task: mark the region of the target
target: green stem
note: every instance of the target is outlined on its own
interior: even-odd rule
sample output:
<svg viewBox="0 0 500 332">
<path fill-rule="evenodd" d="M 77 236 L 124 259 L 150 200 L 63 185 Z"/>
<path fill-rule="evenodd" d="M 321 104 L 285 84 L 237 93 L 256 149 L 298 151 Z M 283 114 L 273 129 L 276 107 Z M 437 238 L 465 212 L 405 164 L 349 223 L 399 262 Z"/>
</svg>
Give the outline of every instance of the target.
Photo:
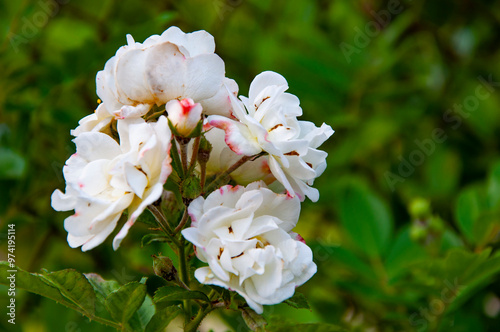
<svg viewBox="0 0 500 332">
<path fill-rule="evenodd" d="M 200 166 L 201 172 L 200 176 L 201 190 L 202 195 L 204 194 L 204 190 L 206 179 L 206 162 L 201 163 L 200 161 Z"/>
<path fill-rule="evenodd" d="M 189 288 L 189 278 L 187 265 L 187 261 L 185 253 L 185 241 L 182 236 L 180 242 L 179 247 L 179 262 L 180 268 L 179 266 L 180 277 L 181 281 Z M 183 300 L 183 305 L 185 313 L 185 321 L 187 325 L 191 318 L 191 306 L 189 300 Z"/>
<path fill-rule="evenodd" d="M 173 160 L 174 165 L 180 166 L 176 168 L 180 171 L 179 177 L 180 175 L 180 178 L 184 178 L 184 174 L 182 168 L 182 163 L 179 157 L 179 152 L 177 148 L 176 140 L 172 138 L 171 143 L 171 147 L 172 153 L 171 153 Z"/>
<path fill-rule="evenodd" d="M 174 233 L 168 222 L 161 212 L 157 207 L 153 205 L 149 205 L 148 208 L 149 210 L 153 215 L 164 232 L 173 243 L 179 248 L 180 244 L 178 240 L 174 237 Z"/>
<path fill-rule="evenodd" d="M 190 321 L 185 327 L 185 332 L 196 332 L 198 327 L 204 318 L 212 311 L 217 308 L 210 306 L 205 307 L 207 308 L 201 309 L 200 309 L 198 313 L 193 320 Z"/>
<path fill-rule="evenodd" d="M 184 211 L 183 216 L 180 223 L 178 225 L 175 229 L 174 232 L 176 234 L 181 231 L 187 222 L 187 221 L 189 218 L 188 212 L 186 207 Z"/>
<path fill-rule="evenodd" d="M 201 138 L 201 136 L 197 136 L 193 144 L 193 149 L 189 166 L 189 172 L 190 174 L 193 170 L 195 166 L 197 160 L 198 154 Z"/>
<path fill-rule="evenodd" d="M 185 176 L 187 177 L 188 173 L 188 165 L 187 154 L 187 150 L 189 139 L 188 139 L 181 137 L 176 137 L 176 139 L 179 144 L 181 160 L 182 164 L 182 168 Z"/>
<path fill-rule="evenodd" d="M 206 192 L 210 192 L 214 190 L 217 186 L 220 181 L 224 179 L 234 171 L 246 162 L 251 159 L 259 155 L 253 155 L 251 156 L 244 156 L 239 160 L 235 163 L 223 173 L 217 176 L 210 184 L 207 188 Z"/>
</svg>

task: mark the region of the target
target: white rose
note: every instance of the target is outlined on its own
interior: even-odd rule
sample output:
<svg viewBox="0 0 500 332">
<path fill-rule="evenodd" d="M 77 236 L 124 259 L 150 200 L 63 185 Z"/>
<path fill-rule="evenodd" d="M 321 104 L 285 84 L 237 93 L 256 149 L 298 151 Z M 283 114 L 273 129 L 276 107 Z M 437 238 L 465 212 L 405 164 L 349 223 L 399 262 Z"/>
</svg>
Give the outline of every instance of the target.
<svg viewBox="0 0 500 332">
<path fill-rule="evenodd" d="M 129 218 L 113 241 L 113 246 L 116 250 L 132 225 L 147 206 L 155 201 L 161 196 L 163 185 L 171 172 L 170 148 L 172 136 L 165 117 L 161 116 L 157 122 L 147 123 L 141 118 L 119 120 L 117 126 L 120 144 L 108 135 L 100 132 L 83 132 L 74 139 L 77 150 L 67 161 L 63 171 L 66 182 L 66 194 L 57 189 L 52 195 L 52 207 L 58 211 L 76 210 L 74 214 L 66 219 L 64 226 L 68 233 L 68 242 L 71 247 L 82 247 L 83 251 L 89 250 L 102 243 L 114 229 L 124 210 L 129 208 Z"/>
<path fill-rule="evenodd" d="M 241 97 L 243 103 L 229 93 L 233 106 L 233 116 L 237 120 L 217 115 L 208 116 L 209 124 L 224 130 L 226 134 L 225 142 L 237 154 L 250 156 L 264 151 L 268 153 L 268 165 L 274 177 L 278 180 L 291 196 L 298 195 L 302 201 L 307 196 L 313 201 L 319 200 L 319 192 L 312 186 L 315 178 L 321 175 L 326 167 L 326 152 L 316 149 L 334 133 L 331 127 L 325 124 L 318 128 L 311 122 L 296 120 L 302 113 L 297 96 L 285 92 L 288 88 L 287 81 L 279 74 L 267 71 L 258 75 L 251 84 L 248 98 Z"/>
<path fill-rule="evenodd" d="M 290 230 L 296 225 L 300 211 L 300 203 L 298 198 L 277 194 L 266 188 L 264 182 L 254 182 L 245 188 L 240 186 L 224 186 L 210 194 L 206 199 L 199 197 L 187 207 L 192 220 L 192 226 L 183 230 L 182 235 L 196 246 L 196 254 L 199 259 L 208 263 L 207 267 L 198 268 L 195 272 L 195 277 L 200 283 L 216 285 L 235 291 L 245 298 L 250 307 L 259 314 L 263 312 L 263 305 L 277 304 L 291 297 L 294 293 L 296 287 L 301 285 L 315 274 L 316 266 L 312 259 L 312 250 L 298 239 L 297 235 Z"/>
<path fill-rule="evenodd" d="M 122 119 L 130 117 L 140 117 L 146 114 L 153 105 L 161 106 L 171 100 L 189 98 L 193 99 L 195 103 L 201 103 L 206 114 L 216 114 L 229 115 L 231 111 L 231 103 L 228 96 L 228 91 L 224 84 L 230 86 L 231 93 L 236 93 L 238 89 L 235 82 L 225 77 L 224 61 L 215 52 L 214 37 L 205 31 L 198 31 L 186 34 L 176 27 L 171 27 L 159 35 L 154 35 L 148 38 L 142 43 L 135 42 L 131 35 L 127 35 L 127 45 L 120 47 L 114 56 L 107 61 L 103 70 L 98 72 L 96 78 L 97 93 L 105 106 L 107 112 L 106 121 L 110 122 L 114 118 Z M 87 131 L 90 126 L 90 120 L 97 120 L 93 118 L 84 120 Z M 79 127 L 73 132 L 77 134 L 83 132 L 84 128 Z M 103 114 L 95 115 L 100 121 L 104 121 Z"/>
</svg>

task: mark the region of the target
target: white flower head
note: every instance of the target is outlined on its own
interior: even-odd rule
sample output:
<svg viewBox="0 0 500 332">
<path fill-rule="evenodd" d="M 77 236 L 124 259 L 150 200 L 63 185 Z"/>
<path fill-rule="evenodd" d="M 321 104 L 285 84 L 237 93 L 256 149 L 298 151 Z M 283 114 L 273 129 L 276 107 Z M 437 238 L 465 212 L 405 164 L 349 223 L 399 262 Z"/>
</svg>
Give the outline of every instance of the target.
<svg viewBox="0 0 500 332">
<path fill-rule="evenodd" d="M 225 131 L 225 142 L 236 154 L 251 156 L 263 151 L 268 153 L 268 164 L 272 173 L 291 196 L 298 195 L 302 201 L 307 196 L 313 201 L 320 199 L 317 189 L 311 187 L 315 179 L 322 174 L 326 167 L 326 152 L 316 149 L 334 133 L 331 127 L 325 124 L 318 128 L 311 122 L 296 120 L 302 113 L 297 96 L 285 92 L 288 88 L 287 81 L 279 74 L 268 71 L 258 75 L 251 84 L 248 98 L 241 97 L 242 102 L 229 93 L 233 106 L 233 119 L 217 115 L 208 116 L 208 120 L 210 124 Z"/>
<path fill-rule="evenodd" d="M 186 34 L 176 27 L 171 27 L 159 35 L 154 35 L 148 38 L 142 43 L 135 42 L 131 35 L 127 35 L 127 45 L 120 47 L 114 56 L 107 61 L 103 70 L 98 72 L 96 77 L 97 93 L 104 105 L 107 113 L 102 112 L 84 121 L 85 128 L 78 128 L 74 131 L 75 135 L 86 130 L 93 129 L 90 125 L 104 127 L 114 118 L 119 119 L 144 116 L 153 105 L 162 106 L 171 100 L 189 98 L 201 104 L 206 114 L 216 114 L 229 115 L 232 107 L 228 94 L 235 94 L 238 89 L 237 84 L 232 80 L 225 77 L 224 61 L 215 52 L 215 45 L 214 38 L 207 31 L 198 31 Z M 100 120 L 96 124 L 89 121 Z M 231 93 L 225 86 L 230 86 Z M 104 120 L 104 124 L 99 123 Z"/>
<path fill-rule="evenodd" d="M 172 135 L 168 126 L 168 120 L 162 115 L 157 122 L 149 123 L 140 118 L 132 118 L 118 121 L 117 127 L 120 138 L 120 144 L 110 136 L 100 132 L 83 132 L 74 139 L 77 151 L 67 161 L 63 171 L 66 182 L 66 194 L 56 189 L 52 195 L 52 207 L 58 211 L 76 210 L 74 214 L 66 219 L 64 226 L 68 233 L 68 243 L 72 248 L 82 246 L 83 251 L 90 250 L 103 242 L 115 228 L 124 210 L 129 208 L 129 218 L 113 241 L 113 246 L 116 250 L 132 225 L 147 206 L 159 198 L 163 190 L 163 185 L 171 172 L 170 145 Z"/>
<path fill-rule="evenodd" d="M 302 285 L 316 273 L 316 266 L 312 260 L 312 251 L 292 230 L 297 223 L 300 211 L 300 203 L 297 197 L 293 198 L 287 195 L 277 194 L 266 188 L 264 182 L 255 182 L 245 187 L 239 186 L 233 187 L 229 185 L 222 187 L 210 194 L 206 199 L 200 197 L 191 202 L 188 208 L 192 221 L 191 227 L 183 230 L 182 235 L 196 246 L 196 254 L 199 259 L 208 263 L 207 267 L 198 268 L 195 272 L 195 276 L 199 283 L 217 285 L 238 292 L 257 313 L 263 313 L 263 305 L 277 304 L 293 296 L 296 287 Z"/>
</svg>

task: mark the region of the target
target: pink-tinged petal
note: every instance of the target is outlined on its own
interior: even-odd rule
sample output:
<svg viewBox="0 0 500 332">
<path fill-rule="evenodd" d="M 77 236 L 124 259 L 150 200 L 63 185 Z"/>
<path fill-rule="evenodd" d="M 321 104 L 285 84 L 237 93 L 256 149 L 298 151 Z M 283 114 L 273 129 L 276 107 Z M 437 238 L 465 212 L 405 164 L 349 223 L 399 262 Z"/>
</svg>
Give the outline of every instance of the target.
<svg viewBox="0 0 500 332">
<path fill-rule="evenodd" d="M 201 217 L 202 217 L 204 210 L 203 211 L 204 198 L 201 196 L 191 202 L 188 207 L 188 213 L 191 218 L 192 222 L 191 224 L 192 226 L 196 226 L 196 224 Z"/>
<path fill-rule="evenodd" d="M 221 206 L 234 207 L 240 198 L 243 193 L 245 192 L 244 187 L 237 185 L 238 186 L 226 185 L 219 188 L 213 192 L 205 199 L 203 209 L 206 213 L 210 209 Z"/>
<path fill-rule="evenodd" d="M 82 172 L 78 179 L 78 184 L 80 188 L 88 194 L 93 196 L 97 195 L 103 191 L 108 187 L 108 182 L 109 174 L 107 173 L 109 162 L 109 160 L 103 159 L 98 159 L 90 162 L 84 167 Z"/>
<path fill-rule="evenodd" d="M 112 232 L 116 226 L 117 222 L 122 214 L 118 214 L 108 220 L 108 224 L 105 228 L 101 230 L 90 239 L 85 242 L 82 247 L 81 250 L 85 252 L 94 248 L 104 242 L 104 241 Z"/>
<path fill-rule="evenodd" d="M 194 103 L 193 99 L 187 98 L 180 100 L 172 100 L 167 103 L 165 107 L 168 114 L 168 118 L 173 126 L 176 128 L 177 133 L 185 137 L 191 134 L 201 120 L 202 118 L 202 106 L 198 103 Z"/>
<path fill-rule="evenodd" d="M 225 141 L 229 148 L 239 155 L 251 156 L 260 153 L 262 150 L 251 134 L 246 126 L 233 120 L 217 115 L 208 116 L 209 123 L 213 126 L 225 130 Z"/>
</svg>

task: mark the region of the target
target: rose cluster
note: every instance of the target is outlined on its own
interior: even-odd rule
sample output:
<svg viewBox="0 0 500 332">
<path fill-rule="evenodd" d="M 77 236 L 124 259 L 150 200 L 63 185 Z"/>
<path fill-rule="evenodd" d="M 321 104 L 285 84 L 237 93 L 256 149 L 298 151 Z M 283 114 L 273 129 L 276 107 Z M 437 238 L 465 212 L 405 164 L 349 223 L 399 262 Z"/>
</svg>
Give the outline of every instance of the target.
<svg viewBox="0 0 500 332">
<path fill-rule="evenodd" d="M 172 160 L 182 160 L 184 166 L 183 144 L 196 137 L 205 139 L 210 147 L 208 159 L 184 170 L 212 179 L 215 185 L 222 174 L 229 176 L 234 185 L 208 186 L 209 191 L 184 201 L 192 223 L 181 230 L 182 236 L 194 245 L 196 256 L 209 265 L 196 270 L 195 276 L 199 283 L 217 285 L 238 292 L 256 312 L 262 313 L 262 305 L 279 303 L 293 295 L 295 288 L 309 279 L 316 271 L 311 250 L 293 229 L 299 218 L 301 201 L 307 198 L 317 202 L 319 195 L 312 182 L 325 171 L 327 153 L 317 148 L 334 133 L 326 123 L 317 128 L 313 123 L 296 119 L 302 115 L 299 99 L 286 91 L 289 87 L 284 77 L 272 71 L 261 72 L 251 83 L 248 97 L 238 96 L 238 87 L 235 81 L 225 77 L 224 61 L 216 54 L 214 38 L 204 30 L 186 34 L 176 27 L 171 27 L 160 35 L 153 35 L 140 44 L 127 35 L 127 45 L 121 47 L 96 76 L 97 93 L 101 101 L 93 114 L 86 116 L 72 132 L 77 151 L 67 161 L 63 169 L 66 185 L 65 194 L 57 189 L 52 196 L 52 207 L 59 211 L 75 210 L 64 222 L 70 246 L 90 250 L 103 242 L 115 229 L 123 214 L 127 210 L 127 220 L 113 239 L 113 249 L 117 249 L 131 227 L 144 210 L 160 199 L 169 176 L 175 171 Z"/>
</svg>

